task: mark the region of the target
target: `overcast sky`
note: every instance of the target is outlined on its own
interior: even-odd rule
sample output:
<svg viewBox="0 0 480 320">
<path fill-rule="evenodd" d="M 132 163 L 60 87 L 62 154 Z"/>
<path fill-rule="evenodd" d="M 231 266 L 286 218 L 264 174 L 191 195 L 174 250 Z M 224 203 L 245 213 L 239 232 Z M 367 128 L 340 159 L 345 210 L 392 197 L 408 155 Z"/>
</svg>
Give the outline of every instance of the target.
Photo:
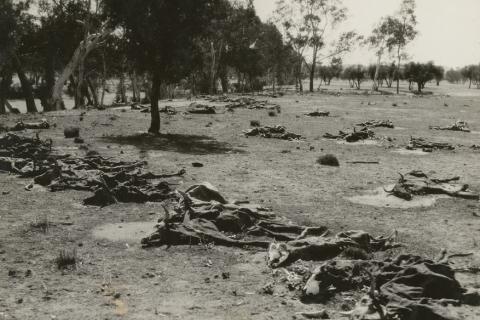
<svg viewBox="0 0 480 320">
<path fill-rule="evenodd" d="M 431 60 L 440 65 L 447 67 L 459 67 L 468 64 L 478 64 L 480 60 L 480 0 L 417 0 L 417 17 L 419 34 L 414 42 L 408 47 L 408 52 L 412 60 L 425 62 Z M 402 0 L 342 0 L 349 11 L 349 18 L 341 28 L 345 30 L 352 29 L 363 35 L 368 35 L 380 18 L 386 15 L 396 13 Z M 365 64 L 375 62 L 374 54 L 365 49 L 359 49 L 345 56 L 344 60 L 345 64 L 361 63 Z M 254 0 L 258 15 L 265 21 L 269 19 L 275 7 L 276 0 Z"/>
</svg>

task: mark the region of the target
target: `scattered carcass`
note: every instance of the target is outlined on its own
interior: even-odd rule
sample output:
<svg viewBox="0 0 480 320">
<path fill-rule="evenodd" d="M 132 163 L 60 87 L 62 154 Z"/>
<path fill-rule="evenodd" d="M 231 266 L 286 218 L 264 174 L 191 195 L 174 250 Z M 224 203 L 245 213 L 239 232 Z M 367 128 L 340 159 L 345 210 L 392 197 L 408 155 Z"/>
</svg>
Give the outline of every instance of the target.
<svg viewBox="0 0 480 320">
<path fill-rule="evenodd" d="M 334 135 L 329 133 L 325 133 L 323 137 L 328 139 L 332 139 L 345 140 L 345 141 L 350 143 L 357 142 L 362 140 L 371 139 L 375 137 L 375 133 L 371 130 L 366 127 L 364 127 L 359 130 L 357 130 L 354 126 L 353 131 L 349 132 L 339 131 L 339 135 Z"/>
<path fill-rule="evenodd" d="M 466 121 L 457 121 L 453 124 L 448 126 L 442 126 L 444 127 L 438 126 L 430 126 L 429 128 L 433 130 L 445 130 L 456 131 L 467 132 L 471 132 L 468 125 Z"/>
<path fill-rule="evenodd" d="M 415 196 L 433 195 L 438 194 L 443 194 L 454 197 L 477 200 L 479 199 L 479 194 L 468 190 L 469 186 L 466 184 L 459 183 L 460 177 L 445 178 L 441 179 L 428 177 L 424 172 L 418 170 L 416 171 L 412 171 L 404 175 L 400 174 L 400 178 L 391 190 L 385 190 L 392 195 L 405 200 L 410 200 Z"/>
<path fill-rule="evenodd" d="M 36 184 L 47 187 L 52 191 L 73 190 L 92 191 L 94 195 L 84 200 L 84 204 L 89 205 L 104 206 L 118 202 L 135 202 L 140 203 L 150 201 L 163 201 L 170 197 L 173 190 L 170 184 L 162 179 L 184 175 L 185 169 L 173 174 L 158 175 L 144 170 L 145 162 L 135 162 L 113 161 L 102 157 L 95 153 L 89 154 L 83 157 L 75 157 L 68 155 L 56 153 L 52 148 L 52 140 L 43 141 L 37 138 L 22 137 L 12 134 L 8 134 L 0 138 L 0 170 L 16 174 L 24 178 L 33 178 L 32 182 L 25 187 L 28 191 Z"/>
<path fill-rule="evenodd" d="M 187 112 L 191 114 L 216 114 L 216 110 L 215 106 L 211 106 L 194 102 L 190 104 L 187 109 Z"/>
<path fill-rule="evenodd" d="M 36 122 L 27 122 L 19 121 L 12 127 L 7 127 L 5 131 L 22 131 L 28 129 L 42 130 L 51 128 L 49 122 L 45 119 L 40 120 L 42 121 Z"/>
<path fill-rule="evenodd" d="M 244 131 L 244 135 L 248 137 L 251 136 L 259 136 L 265 138 L 270 138 L 286 140 L 297 140 L 302 139 L 301 135 L 293 133 L 287 131 L 285 127 L 280 125 L 277 125 L 272 127 L 270 126 L 261 127 L 257 127 Z"/>
<path fill-rule="evenodd" d="M 407 150 L 414 150 L 419 149 L 425 152 L 431 152 L 435 150 L 454 150 L 455 148 L 454 146 L 448 143 L 435 142 L 429 141 L 423 138 L 419 138 L 411 137 L 409 143 L 406 147 Z"/>
<path fill-rule="evenodd" d="M 367 127 L 371 128 L 382 127 L 389 128 L 393 129 L 395 127 L 392 121 L 388 120 L 369 120 L 362 123 L 357 124 L 357 126 Z"/>
</svg>

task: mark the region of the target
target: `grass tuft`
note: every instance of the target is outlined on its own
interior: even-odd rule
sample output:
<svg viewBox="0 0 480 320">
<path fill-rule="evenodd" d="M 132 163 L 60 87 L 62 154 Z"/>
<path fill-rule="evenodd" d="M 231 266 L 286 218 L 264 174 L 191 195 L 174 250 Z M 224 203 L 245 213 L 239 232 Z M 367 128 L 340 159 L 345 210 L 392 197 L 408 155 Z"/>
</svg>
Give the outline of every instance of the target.
<svg viewBox="0 0 480 320">
<path fill-rule="evenodd" d="M 56 259 L 55 258 L 55 263 L 58 269 L 61 270 L 73 268 L 74 270 L 76 267 L 78 258 L 77 257 L 77 253 L 75 249 L 71 250 L 64 249 L 59 252 L 59 253 Z"/>
</svg>

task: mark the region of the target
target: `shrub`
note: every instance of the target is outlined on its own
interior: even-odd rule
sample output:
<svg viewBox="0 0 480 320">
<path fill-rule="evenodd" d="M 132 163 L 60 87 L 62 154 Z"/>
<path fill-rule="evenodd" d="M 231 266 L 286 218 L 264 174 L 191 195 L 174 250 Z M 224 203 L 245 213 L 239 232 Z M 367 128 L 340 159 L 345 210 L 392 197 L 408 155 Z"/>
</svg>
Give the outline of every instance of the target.
<svg viewBox="0 0 480 320">
<path fill-rule="evenodd" d="M 65 138 L 74 138 L 79 137 L 79 135 L 80 129 L 77 127 L 66 127 L 64 130 L 64 134 Z"/>
<path fill-rule="evenodd" d="M 55 265 L 56 263 L 58 270 L 62 270 L 70 268 L 76 268 L 77 262 L 77 254 L 75 249 L 71 250 L 68 250 L 64 249 L 59 252 L 59 254 L 55 260 Z"/>
<path fill-rule="evenodd" d="M 320 165 L 333 166 L 337 167 L 340 166 L 338 159 L 334 155 L 330 154 L 329 154 L 319 157 L 317 161 Z"/>
<path fill-rule="evenodd" d="M 251 120 L 250 122 L 250 126 L 255 127 L 260 127 L 261 123 L 260 125 L 260 121 L 256 120 Z"/>
</svg>

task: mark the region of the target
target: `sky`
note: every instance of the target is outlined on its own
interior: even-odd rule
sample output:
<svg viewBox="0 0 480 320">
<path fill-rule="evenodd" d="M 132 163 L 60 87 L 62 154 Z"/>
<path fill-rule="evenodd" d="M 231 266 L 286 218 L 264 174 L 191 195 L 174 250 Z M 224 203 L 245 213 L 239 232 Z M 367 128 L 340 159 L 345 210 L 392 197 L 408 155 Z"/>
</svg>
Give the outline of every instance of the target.
<svg viewBox="0 0 480 320">
<path fill-rule="evenodd" d="M 433 61 L 437 64 L 448 68 L 453 67 L 460 67 L 470 64 L 478 64 L 480 60 L 480 0 L 417 0 L 417 8 L 416 12 L 418 24 L 417 28 L 419 32 L 416 39 L 408 46 L 407 50 L 410 60 L 422 62 Z M 368 36 L 381 17 L 396 13 L 402 0 L 343 0 L 344 5 L 349 9 L 349 19 L 340 26 L 338 30 L 354 30 L 361 35 Z M 344 64 L 365 64 L 374 63 L 376 59 L 374 53 L 366 48 L 361 48 L 353 51 L 344 56 Z M 258 14 L 263 21 L 267 21 L 271 17 L 275 7 L 276 0 L 253 0 Z"/>
</svg>

